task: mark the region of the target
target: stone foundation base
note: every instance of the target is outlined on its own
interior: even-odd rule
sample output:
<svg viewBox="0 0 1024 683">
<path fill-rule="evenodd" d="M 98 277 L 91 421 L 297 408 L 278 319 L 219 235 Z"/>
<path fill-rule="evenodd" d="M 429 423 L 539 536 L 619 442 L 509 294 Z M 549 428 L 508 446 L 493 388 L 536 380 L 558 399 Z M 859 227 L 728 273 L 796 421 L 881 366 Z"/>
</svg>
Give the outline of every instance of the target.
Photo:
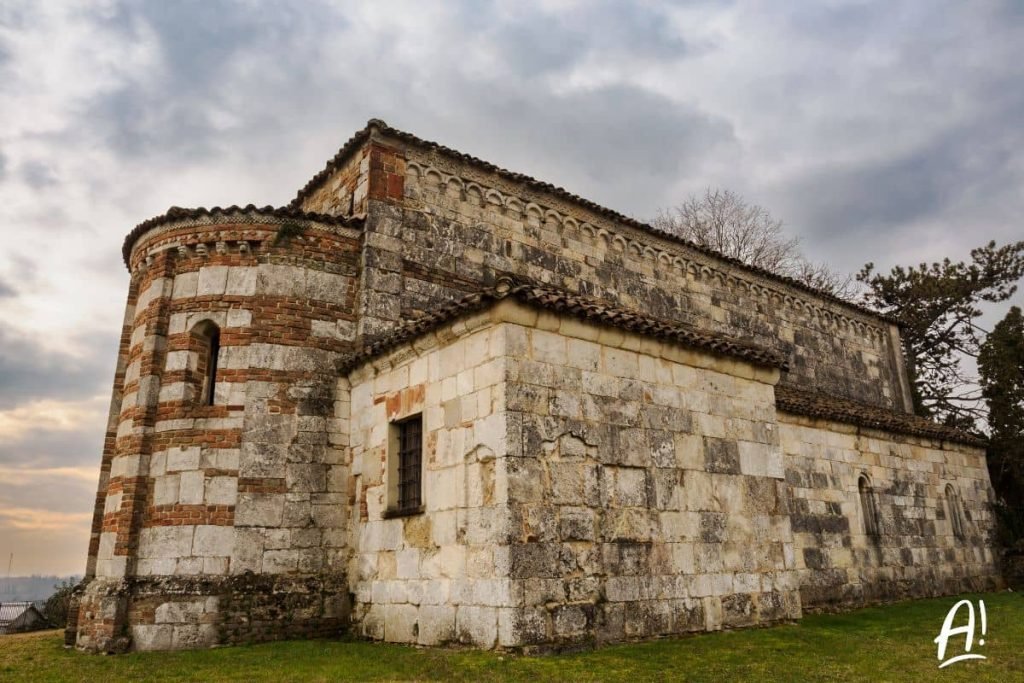
<svg viewBox="0 0 1024 683">
<path fill-rule="evenodd" d="M 514 625 L 518 628 L 518 649 L 528 653 L 567 652 L 599 646 L 728 629 L 763 627 L 797 621 L 802 613 L 797 591 L 753 593 L 698 598 L 604 602 L 594 605 L 562 605 L 549 609 L 543 606 L 519 611 L 520 621 Z"/>
<path fill-rule="evenodd" d="M 188 649 L 284 639 L 336 636 L 344 632 L 349 622 L 350 603 L 346 576 L 339 574 L 294 576 L 245 574 L 231 577 L 153 577 L 118 580 L 92 579 L 83 589 L 77 605 L 76 623 L 70 626 L 66 639 L 82 650 L 101 653 L 117 653 L 133 650 L 157 650 Z"/>
<path fill-rule="evenodd" d="M 828 572 L 816 571 L 813 577 L 806 578 L 801 585 L 801 600 L 804 613 L 840 612 L 867 606 L 909 600 L 958 595 L 963 593 L 996 591 L 1005 587 L 1005 582 L 997 574 L 966 577 L 945 577 L 930 573 L 912 578 L 879 578 L 865 583 L 828 582 Z M 835 570 L 845 579 L 845 571 Z"/>
<path fill-rule="evenodd" d="M 368 639 L 428 646 L 469 646 L 487 649 L 497 648 L 529 654 L 572 651 L 617 643 L 665 637 L 704 631 L 763 626 L 796 621 L 802 614 L 797 590 L 688 598 L 666 598 L 610 602 L 606 599 L 564 604 L 552 603 L 521 607 L 494 607 L 483 605 L 433 605 L 405 603 L 357 603 L 353 610 L 352 631 Z M 644 586 L 656 586 L 658 581 L 640 579 Z"/>
</svg>

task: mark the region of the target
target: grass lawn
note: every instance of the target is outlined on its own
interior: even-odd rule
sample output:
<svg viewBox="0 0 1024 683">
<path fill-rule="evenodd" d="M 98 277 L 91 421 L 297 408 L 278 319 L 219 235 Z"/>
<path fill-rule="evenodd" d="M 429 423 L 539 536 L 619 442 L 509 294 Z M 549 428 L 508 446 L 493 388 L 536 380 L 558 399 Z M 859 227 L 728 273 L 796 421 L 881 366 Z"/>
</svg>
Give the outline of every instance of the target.
<svg viewBox="0 0 1024 683">
<path fill-rule="evenodd" d="M 88 655 L 63 649 L 61 634 L 55 631 L 0 637 L 0 681 L 87 681 L 99 683 L 129 681 L 299 681 L 388 680 L 499 681 L 656 681 L 667 680 L 718 681 L 741 680 L 766 681 L 1024 681 L 1024 592 L 966 596 L 984 599 L 989 617 L 985 644 L 979 647 L 980 625 L 972 652 L 987 656 L 987 660 L 959 662 L 939 671 L 934 640 L 948 611 L 958 598 L 940 598 L 865 609 L 848 614 L 807 616 L 797 625 L 700 635 L 609 647 L 580 654 L 532 657 L 463 650 L 426 649 L 355 641 L 297 641 L 189 652 L 132 654 L 112 657 Z M 950 638 L 946 658 L 963 653 L 963 636 Z M 956 626 L 966 622 L 966 610 L 960 610 Z"/>
</svg>

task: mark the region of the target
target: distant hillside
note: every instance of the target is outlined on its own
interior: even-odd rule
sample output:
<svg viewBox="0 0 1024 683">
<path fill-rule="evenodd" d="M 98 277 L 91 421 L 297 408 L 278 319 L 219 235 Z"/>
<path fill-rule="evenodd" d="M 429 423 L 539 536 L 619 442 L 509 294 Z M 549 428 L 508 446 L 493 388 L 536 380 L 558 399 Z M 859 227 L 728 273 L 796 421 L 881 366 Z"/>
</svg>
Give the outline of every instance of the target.
<svg viewBox="0 0 1024 683">
<path fill-rule="evenodd" d="M 62 577 L 53 575 L 49 576 L 36 576 L 0 578 L 0 602 L 29 601 L 46 600 L 54 591 L 54 585 L 69 579 L 77 583 L 82 577 L 79 575 Z"/>
</svg>

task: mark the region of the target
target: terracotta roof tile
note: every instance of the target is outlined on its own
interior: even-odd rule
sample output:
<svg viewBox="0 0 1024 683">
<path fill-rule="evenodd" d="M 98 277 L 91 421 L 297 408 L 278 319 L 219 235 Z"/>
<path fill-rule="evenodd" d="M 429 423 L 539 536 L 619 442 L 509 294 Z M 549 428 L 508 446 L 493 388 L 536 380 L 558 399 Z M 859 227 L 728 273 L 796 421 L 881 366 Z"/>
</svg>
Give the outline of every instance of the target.
<svg viewBox="0 0 1024 683">
<path fill-rule="evenodd" d="M 842 298 L 789 277 L 780 275 L 766 269 L 746 264 L 739 260 L 657 228 L 586 199 L 565 189 L 529 176 L 502 168 L 492 163 L 390 126 L 380 119 L 370 119 L 365 128 L 353 135 L 327 163 L 324 169 L 315 175 L 297 194 L 289 206 L 298 207 L 304 199 L 314 191 L 368 139 L 374 130 L 398 140 L 440 153 L 488 171 L 533 190 L 543 192 L 578 205 L 606 218 L 653 234 L 728 263 L 737 268 L 771 279 L 825 300 L 893 324 L 901 324 L 899 320 Z"/>
<path fill-rule="evenodd" d="M 400 325 L 379 339 L 364 345 L 341 360 L 338 366 L 340 372 L 347 372 L 359 364 L 444 325 L 463 315 L 485 309 L 503 299 L 512 298 L 523 303 L 588 321 L 613 326 L 639 334 L 672 341 L 682 345 L 720 355 L 736 357 L 761 365 L 784 368 L 788 367 L 785 358 L 774 350 L 741 340 L 699 331 L 684 325 L 655 318 L 635 311 L 608 305 L 593 299 L 572 294 L 565 291 L 532 284 L 520 284 L 510 278 L 501 278 L 496 286 L 440 307 L 434 312 Z"/>
<path fill-rule="evenodd" d="M 165 213 L 141 222 L 126 235 L 122 249 L 122 253 L 126 266 L 129 266 L 131 250 L 139 237 L 150 229 L 170 222 L 208 217 L 227 217 L 235 215 L 248 216 L 256 215 L 284 219 L 315 221 L 324 224 L 362 227 L 362 219 L 307 212 L 290 206 L 282 207 L 264 206 L 260 207 L 250 204 L 245 206 L 238 206 L 203 208 L 205 207 L 191 208 L 171 207 Z"/>
<path fill-rule="evenodd" d="M 796 389 L 788 386 L 778 385 L 775 390 L 777 409 L 790 413 L 916 436 L 957 442 L 977 446 L 985 446 L 985 439 L 963 431 L 934 422 L 926 418 L 910 414 L 893 412 L 879 407 L 830 396 L 824 394 Z"/>
</svg>

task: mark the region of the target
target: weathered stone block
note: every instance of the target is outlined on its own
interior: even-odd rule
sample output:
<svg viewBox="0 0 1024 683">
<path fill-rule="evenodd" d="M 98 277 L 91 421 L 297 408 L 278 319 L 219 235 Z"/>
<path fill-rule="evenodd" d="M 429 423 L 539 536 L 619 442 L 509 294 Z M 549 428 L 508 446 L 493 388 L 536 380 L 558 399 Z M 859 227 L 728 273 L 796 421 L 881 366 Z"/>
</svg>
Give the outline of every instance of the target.
<svg viewBox="0 0 1024 683">
<path fill-rule="evenodd" d="M 456 606 L 439 604 L 420 606 L 418 616 L 418 631 L 417 642 L 422 645 L 439 646 L 451 643 L 456 641 Z"/>
<path fill-rule="evenodd" d="M 173 626 L 165 624 L 163 625 L 139 625 L 133 626 L 131 630 L 133 647 L 140 651 L 151 651 L 168 650 L 172 648 L 172 644 Z"/>
<path fill-rule="evenodd" d="M 711 436 L 704 436 L 704 450 L 705 470 L 712 473 L 735 474 L 741 474 L 739 451 L 737 442 Z"/>
<path fill-rule="evenodd" d="M 180 447 L 176 448 L 171 448 L 166 454 L 166 472 L 174 472 L 198 469 L 200 463 L 201 451 L 199 447 Z"/>
<path fill-rule="evenodd" d="M 595 541 L 595 512 L 585 507 L 562 507 L 559 511 L 559 537 L 565 541 Z"/>
<path fill-rule="evenodd" d="M 199 269 L 199 276 L 197 286 L 197 296 L 223 295 L 226 289 L 228 270 L 227 266 L 205 266 Z"/>
<path fill-rule="evenodd" d="M 276 527 L 281 525 L 283 517 L 285 500 L 279 495 L 271 494 L 255 494 L 244 493 L 239 494 L 235 514 L 235 522 L 237 526 L 249 526 Z"/>
<path fill-rule="evenodd" d="M 195 527 L 192 549 L 192 555 L 203 557 L 229 556 L 234 545 L 234 535 L 235 531 L 232 527 L 201 525 Z"/>
<path fill-rule="evenodd" d="M 204 503 L 205 487 L 205 477 L 203 471 L 186 471 L 179 474 L 179 489 L 178 498 L 181 504 L 188 505 L 196 505 Z"/>
<path fill-rule="evenodd" d="M 456 618 L 456 628 L 459 641 L 463 643 L 485 648 L 493 647 L 497 639 L 497 609 L 492 607 L 483 607 L 468 605 L 462 605 L 458 607 Z"/>
</svg>

